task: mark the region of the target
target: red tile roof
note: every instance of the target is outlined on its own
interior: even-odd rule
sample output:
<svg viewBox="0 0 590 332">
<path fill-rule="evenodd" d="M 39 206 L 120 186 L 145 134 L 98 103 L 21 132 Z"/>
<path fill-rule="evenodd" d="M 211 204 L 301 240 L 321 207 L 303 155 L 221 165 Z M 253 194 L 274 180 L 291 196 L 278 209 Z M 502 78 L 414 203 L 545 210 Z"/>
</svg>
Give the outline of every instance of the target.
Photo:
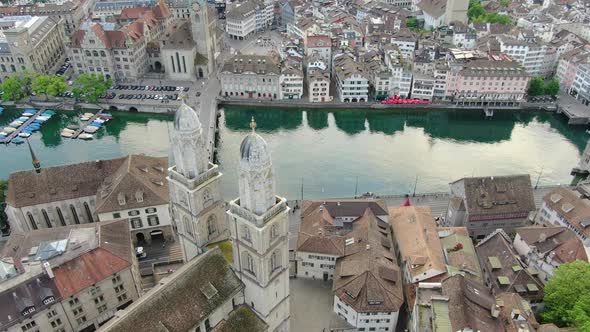
<svg viewBox="0 0 590 332">
<path fill-rule="evenodd" d="M 109 277 L 115 273 L 123 270 L 132 264 L 121 258 L 102 248 L 96 248 L 53 269 L 55 277 L 55 283 L 62 297 L 69 297 L 90 286 Z"/>
<path fill-rule="evenodd" d="M 136 19 L 142 17 L 144 13 L 145 13 L 150 10 L 148 7 L 135 7 L 131 8 L 124 8 L 121 12 L 121 14 L 117 17 L 120 19 Z"/>
</svg>

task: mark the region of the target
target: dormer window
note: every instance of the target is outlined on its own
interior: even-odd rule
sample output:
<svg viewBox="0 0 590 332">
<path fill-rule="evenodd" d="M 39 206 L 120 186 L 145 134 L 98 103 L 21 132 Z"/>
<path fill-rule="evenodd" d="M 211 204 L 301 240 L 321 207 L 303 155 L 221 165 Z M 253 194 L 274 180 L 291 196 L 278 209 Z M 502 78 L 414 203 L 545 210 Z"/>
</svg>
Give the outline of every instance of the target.
<svg viewBox="0 0 590 332">
<path fill-rule="evenodd" d="M 144 198 L 144 194 L 141 190 L 137 190 L 135 193 L 135 197 L 136 201 L 140 203 L 143 202 Z"/>
<path fill-rule="evenodd" d="M 121 205 L 122 206 L 126 204 L 126 198 L 124 193 L 119 193 L 117 197 L 119 205 Z"/>
</svg>

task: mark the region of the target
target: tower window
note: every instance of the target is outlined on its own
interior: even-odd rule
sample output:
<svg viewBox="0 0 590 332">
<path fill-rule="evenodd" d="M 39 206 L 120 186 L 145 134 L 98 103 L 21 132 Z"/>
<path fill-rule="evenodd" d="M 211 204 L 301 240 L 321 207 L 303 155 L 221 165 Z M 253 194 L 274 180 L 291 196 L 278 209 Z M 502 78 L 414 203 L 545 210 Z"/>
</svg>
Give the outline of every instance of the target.
<svg viewBox="0 0 590 332">
<path fill-rule="evenodd" d="M 93 221 L 94 223 L 93 217 L 88 204 L 87 202 L 84 202 L 84 206 L 86 214 L 87 214 L 88 222 L 92 223 Z"/>
<path fill-rule="evenodd" d="M 38 228 L 38 227 L 34 219 L 33 215 L 29 212 L 27 214 L 29 220 L 31 224 L 31 226 L 33 230 L 37 230 Z"/>
<path fill-rule="evenodd" d="M 251 254 L 247 253 L 245 253 L 245 266 L 244 268 L 245 270 L 253 275 L 256 275 L 255 271 L 255 267 L 254 260 Z"/>
<path fill-rule="evenodd" d="M 44 209 L 42 209 L 42 213 L 45 221 L 48 228 L 52 228 L 52 225 L 50 219 L 46 210 Z"/>
<path fill-rule="evenodd" d="M 75 208 L 74 205 L 70 205 L 70 209 L 75 222 L 75 224 L 80 224 L 80 221 Z"/>
<path fill-rule="evenodd" d="M 250 230 L 249 230 L 247 226 L 244 226 L 243 229 L 243 234 L 242 238 L 246 241 L 250 242 L 252 241 L 251 236 Z"/>
<path fill-rule="evenodd" d="M 60 208 L 58 207 L 56 207 L 56 209 L 60 222 L 62 226 L 66 226 L 66 223 L 64 217 Z"/>
<path fill-rule="evenodd" d="M 216 233 L 217 232 L 216 219 L 215 215 L 210 215 L 207 221 L 207 226 L 208 234 L 210 237 Z"/>
<path fill-rule="evenodd" d="M 275 271 L 280 268 L 280 259 L 278 251 L 274 251 L 271 255 L 270 267 L 271 269 L 271 274 Z"/>
</svg>

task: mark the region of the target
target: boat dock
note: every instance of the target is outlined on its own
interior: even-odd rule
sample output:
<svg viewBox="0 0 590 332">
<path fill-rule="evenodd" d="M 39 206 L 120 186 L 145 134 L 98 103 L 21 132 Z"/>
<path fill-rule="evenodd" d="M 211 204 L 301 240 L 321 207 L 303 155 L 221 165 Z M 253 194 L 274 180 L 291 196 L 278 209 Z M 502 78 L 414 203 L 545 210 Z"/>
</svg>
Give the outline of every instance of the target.
<svg viewBox="0 0 590 332">
<path fill-rule="evenodd" d="M 40 115 L 46 110 L 46 107 L 42 107 L 39 111 L 32 116 L 22 125 L 3 139 L 0 140 L 0 144 L 7 144 L 9 143 L 22 132 L 22 130 L 26 128 L 29 125 Z"/>
<path fill-rule="evenodd" d="M 100 109 L 97 113 L 86 122 L 84 124 L 80 125 L 80 127 L 74 134 L 71 138 L 74 139 L 78 138 L 79 135 L 84 132 L 84 129 L 93 122 L 100 116 L 104 109 Z"/>
<path fill-rule="evenodd" d="M 585 125 L 590 124 L 590 108 L 584 105 L 577 100 L 573 97 L 564 93 L 562 93 L 558 102 L 558 107 L 557 112 L 562 113 L 568 117 L 568 124 L 573 125 Z"/>
</svg>

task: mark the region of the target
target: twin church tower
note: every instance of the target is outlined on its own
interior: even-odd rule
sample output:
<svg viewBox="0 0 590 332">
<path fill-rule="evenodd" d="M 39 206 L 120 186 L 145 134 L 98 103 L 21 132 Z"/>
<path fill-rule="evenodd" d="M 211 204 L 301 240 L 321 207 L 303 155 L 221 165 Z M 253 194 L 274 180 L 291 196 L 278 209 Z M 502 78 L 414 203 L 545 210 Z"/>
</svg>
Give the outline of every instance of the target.
<svg viewBox="0 0 590 332">
<path fill-rule="evenodd" d="M 258 313 L 269 326 L 269 331 L 289 331 L 289 324 L 288 226 L 287 217 L 288 209 L 285 198 L 276 195 L 271 156 L 265 140 L 255 132 L 256 125 L 253 118 L 251 125 L 252 130 L 242 141 L 239 153 L 239 197 L 226 204 L 221 193 L 221 173 L 218 166 L 209 161 L 205 139 L 197 112 L 183 102 L 177 111 L 171 136 L 171 143 L 175 164 L 169 168 L 169 180 L 171 213 L 177 231 L 185 262 L 190 260 L 206 251 L 208 245 L 231 237 L 233 250 L 233 266 L 235 272 L 245 285 L 245 303 Z"/>
</svg>

